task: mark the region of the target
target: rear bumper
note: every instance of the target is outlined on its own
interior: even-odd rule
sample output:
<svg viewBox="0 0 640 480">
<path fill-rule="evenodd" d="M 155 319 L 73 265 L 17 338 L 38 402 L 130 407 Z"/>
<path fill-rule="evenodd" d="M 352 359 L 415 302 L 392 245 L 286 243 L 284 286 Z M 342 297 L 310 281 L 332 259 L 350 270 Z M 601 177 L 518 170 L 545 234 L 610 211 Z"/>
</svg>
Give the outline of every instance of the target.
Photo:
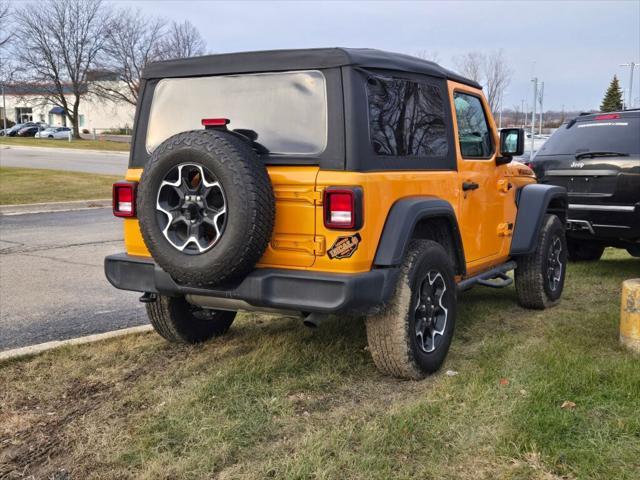
<svg viewBox="0 0 640 480">
<path fill-rule="evenodd" d="M 619 241 L 632 243 L 640 240 L 640 203 L 633 205 L 594 204 L 578 203 L 571 202 L 569 205 L 568 226 L 567 236 L 577 238 L 599 240 L 606 244 L 616 245 Z"/>
<path fill-rule="evenodd" d="M 233 286 L 202 288 L 187 287 L 178 284 L 149 258 L 132 256 L 122 253 L 105 257 L 105 274 L 110 283 L 119 289 L 175 296 L 187 295 L 195 297 L 205 297 L 212 300 L 209 304 L 215 304 L 215 299 L 221 299 L 220 304 L 235 300 L 243 302 L 257 309 L 263 308 L 304 312 L 336 313 L 349 311 L 366 312 L 374 310 L 389 299 L 394 290 L 399 270 L 394 268 L 378 269 L 359 274 L 333 274 L 318 272 L 278 269 L 256 269 L 248 275 L 239 283 Z"/>
</svg>

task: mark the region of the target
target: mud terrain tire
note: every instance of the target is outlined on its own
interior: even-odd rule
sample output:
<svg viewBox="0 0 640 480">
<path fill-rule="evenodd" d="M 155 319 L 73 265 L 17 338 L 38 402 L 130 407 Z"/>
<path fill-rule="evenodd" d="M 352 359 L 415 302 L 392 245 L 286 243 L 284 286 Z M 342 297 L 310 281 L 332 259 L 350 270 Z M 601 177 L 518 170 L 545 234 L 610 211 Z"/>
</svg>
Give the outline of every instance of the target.
<svg viewBox="0 0 640 480">
<path fill-rule="evenodd" d="M 522 307 L 532 309 L 545 309 L 556 305 L 559 301 L 562 294 L 566 274 L 567 260 L 567 247 L 564 228 L 558 216 L 547 214 L 544 218 L 537 243 L 536 250 L 531 254 L 517 258 L 517 267 L 514 274 L 518 302 Z"/>
<path fill-rule="evenodd" d="M 428 240 L 414 240 L 410 244 L 403 263 L 394 295 L 381 313 L 367 316 L 366 327 L 369 350 L 378 369 L 385 374 L 406 379 L 420 379 L 438 370 L 444 361 L 450 346 L 454 330 L 456 314 L 456 288 L 452 261 L 443 246 L 436 242 Z M 446 309 L 443 323 L 435 322 L 442 334 L 432 335 L 434 350 L 425 347 L 424 336 L 419 339 L 417 333 L 421 324 L 418 313 L 422 303 L 444 305 Z M 434 319 L 439 315 L 442 321 L 442 311 L 424 315 Z M 432 290 L 421 298 L 419 292 L 423 287 Z M 425 302 L 432 291 L 435 302 Z M 431 279 L 435 280 L 433 284 L 425 285 Z"/>
</svg>

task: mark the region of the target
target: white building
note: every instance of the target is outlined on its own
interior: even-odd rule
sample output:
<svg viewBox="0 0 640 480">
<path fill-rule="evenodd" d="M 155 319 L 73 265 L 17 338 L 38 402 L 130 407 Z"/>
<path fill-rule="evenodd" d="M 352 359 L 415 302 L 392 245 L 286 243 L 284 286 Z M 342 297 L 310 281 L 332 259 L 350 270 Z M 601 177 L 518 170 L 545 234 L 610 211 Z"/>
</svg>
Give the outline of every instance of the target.
<svg viewBox="0 0 640 480">
<path fill-rule="evenodd" d="M 22 123 L 30 121 L 43 122 L 52 126 L 71 126 L 69 121 L 64 112 L 63 108 L 45 99 L 45 90 L 42 86 L 34 85 L 21 85 L 17 86 L 7 85 L 5 89 L 4 103 L 8 120 L 15 123 Z M 102 99 L 92 94 L 82 95 L 79 110 L 79 128 L 86 133 L 93 133 L 94 129 L 98 131 L 132 128 L 136 108 L 127 102 L 115 102 Z M 67 101 L 69 105 L 73 104 L 74 95 L 67 95 Z M 0 101 L 0 119 L 4 118 L 4 109 Z"/>
</svg>

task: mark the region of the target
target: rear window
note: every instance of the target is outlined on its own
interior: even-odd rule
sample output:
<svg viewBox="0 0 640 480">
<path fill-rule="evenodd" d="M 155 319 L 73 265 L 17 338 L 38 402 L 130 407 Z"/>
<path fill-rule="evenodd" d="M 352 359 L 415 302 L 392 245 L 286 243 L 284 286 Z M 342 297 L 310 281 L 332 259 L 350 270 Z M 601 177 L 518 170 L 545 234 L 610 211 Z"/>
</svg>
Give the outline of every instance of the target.
<svg viewBox="0 0 640 480">
<path fill-rule="evenodd" d="M 560 127 L 545 143 L 540 149 L 537 156 L 554 155 L 572 155 L 585 152 L 617 152 L 631 155 L 640 154 L 640 117 L 622 117 L 615 119 L 588 121 L 579 121 L 574 123 L 570 122 Z"/>
<path fill-rule="evenodd" d="M 155 88 L 148 124 L 145 149 L 150 153 L 169 137 L 184 131 L 202 129 L 201 120 L 205 118 L 226 118 L 230 120 L 228 128 L 232 130 L 240 129 L 251 130 L 257 134 L 256 142 L 271 154 L 292 155 L 317 155 L 324 151 L 327 141 L 327 101 L 324 75 L 318 71 L 291 72 L 187 78 L 172 78 L 160 80 Z"/>
</svg>

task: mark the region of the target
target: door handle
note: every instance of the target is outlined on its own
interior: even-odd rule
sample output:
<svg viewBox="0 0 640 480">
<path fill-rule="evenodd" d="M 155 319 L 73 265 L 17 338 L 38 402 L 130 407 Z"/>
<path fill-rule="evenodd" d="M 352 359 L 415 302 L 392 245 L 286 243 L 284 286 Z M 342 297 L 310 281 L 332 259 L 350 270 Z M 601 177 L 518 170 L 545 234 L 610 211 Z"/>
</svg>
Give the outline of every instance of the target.
<svg viewBox="0 0 640 480">
<path fill-rule="evenodd" d="M 463 182 L 462 187 L 463 191 L 475 190 L 479 188 L 479 184 L 475 182 L 469 181 L 465 181 L 467 182 Z"/>
</svg>

